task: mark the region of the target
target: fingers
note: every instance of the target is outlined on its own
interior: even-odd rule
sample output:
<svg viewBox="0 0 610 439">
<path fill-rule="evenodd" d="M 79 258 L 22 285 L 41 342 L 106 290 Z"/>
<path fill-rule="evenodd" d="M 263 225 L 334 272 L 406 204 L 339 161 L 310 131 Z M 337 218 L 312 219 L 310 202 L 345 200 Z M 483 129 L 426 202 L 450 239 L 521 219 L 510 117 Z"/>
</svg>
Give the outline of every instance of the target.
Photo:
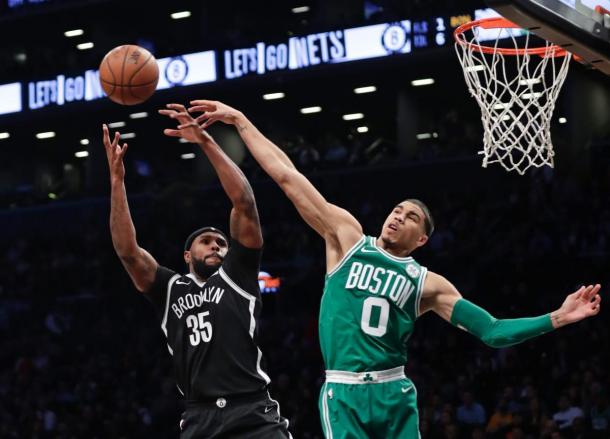
<svg viewBox="0 0 610 439">
<path fill-rule="evenodd" d="M 103 141 L 104 145 L 106 148 L 110 147 L 109 132 L 108 128 L 106 124 L 104 124 L 102 125 L 103 135 Z"/>
<path fill-rule="evenodd" d="M 588 315 L 592 316 L 596 315 L 600 312 L 601 308 L 601 297 L 598 293 L 597 295 L 595 295 L 592 301 L 588 304 L 589 308 L 587 311 L 588 311 Z"/>
<path fill-rule="evenodd" d="M 584 300 L 588 302 L 592 299 L 594 295 L 596 295 L 599 290 L 599 285 L 588 285 L 583 292 L 581 296 L 582 300 Z"/>
<path fill-rule="evenodd" d="M 192 117 L 186 110 L 183 106 L 181 107 L 185 110 L 183 111 L 177 111 L 173 109 L 171 110 L 162 109 L 158 110 L 159 114 L 165 115 L 170 117 L 171 118 L 175 119 L 176 118 L 186 118 L 191 119 Z M 169 105 L 167 106 L 172 105 L 174 104 L 168 104 Z"/>
<path fill-rule="evenodd" d="M 191 106 L 187 111 L 191 112 L 217 111 L 217 106 L 213 101 L 203 100 L 195 100 L 190 102 Z"/>
<path fill-rule="evenodd" d="M 179 124 L 177 128 L 180 130 L 193 127 L 195 128 L 199 128 L 199 124 L 195 121 L 193 120 L 189 122 L 180 125 Z"/>
<path fill-rule="evenodd" d="M 172 129 L 164 129 L 164 134 L 171 137 L 181 137 L 181 132 L 180 130 Z"/>
<path fill-rule="evenodd" d="M 195 120 L 198 123 L 200 123 L 204 121 L 209 118 L 209 117 L 208 113 L 204 112 L 204 113 L 197 117 Z"/>
<path fill-rule="evenodd" d="M 178 104 L 173 103 L 169 104 L 166 104 L 166 107 L 177 111 L 180 112 L 185 112 L 187 111 L 185 106 L 181 104 Z"/>
<path fill-rule="evenodd" d="M 571 294 L 576 300 L 580 299 L 585 288 L 584 286 L 581 286 L 577 291 Z"/>
<path fill-rule="evenodd" d="M 205 129 L 211 125 L 216 122 L 216 120 L 211 118 L 201 125 L 201 129 L 205 130 Z"/>
</svg>

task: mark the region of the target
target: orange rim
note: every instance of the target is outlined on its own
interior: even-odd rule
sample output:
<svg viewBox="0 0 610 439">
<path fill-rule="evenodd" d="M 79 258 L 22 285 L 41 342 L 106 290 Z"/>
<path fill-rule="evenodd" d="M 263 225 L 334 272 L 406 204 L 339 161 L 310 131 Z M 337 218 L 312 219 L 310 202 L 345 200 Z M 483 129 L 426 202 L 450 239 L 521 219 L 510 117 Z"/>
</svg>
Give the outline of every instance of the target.
<svg viewBox="0 0 610 439">
<path fill-rule="evenodd" d="M 486 46 L 469 42 L 465 38 L 464 33 L 469 30 L 475 27 L 480 27 L 484 29 L 492 29 L 496 28 L 501 29 L 518 29 L 522 27 L 502 17 L 493 17 L 491 18 L 486 18 L 473 21 L 464 24 L 455 29 L 454 34 L 455 41 L 462 46 L 482 53 L 491 54 L 497 53 L 505 55 L 522 56 L 526 54 L 553 57 L 557 57 L 566 56 L 568 52 L 560 46 L 552 45 L 549 47 L 523 48 L 523 49 L 518 48 L 514 49 Z"/>
</svg>

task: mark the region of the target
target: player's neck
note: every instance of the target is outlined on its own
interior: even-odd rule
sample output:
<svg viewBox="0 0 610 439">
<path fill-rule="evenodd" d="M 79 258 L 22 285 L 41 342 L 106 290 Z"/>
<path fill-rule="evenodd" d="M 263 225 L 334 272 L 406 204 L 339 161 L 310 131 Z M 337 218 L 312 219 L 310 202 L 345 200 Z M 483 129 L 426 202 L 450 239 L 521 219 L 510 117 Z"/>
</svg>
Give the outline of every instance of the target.
<svg viewBox="0 0 610 439">
<path fill-rule="evenodd" d="M 407 257 L 413 250 L 402 248 L 394 244 L 386 242 L 379 236 L 376 241 L 376 245 L 392 255 L 398 257 Z"/>
</svg>

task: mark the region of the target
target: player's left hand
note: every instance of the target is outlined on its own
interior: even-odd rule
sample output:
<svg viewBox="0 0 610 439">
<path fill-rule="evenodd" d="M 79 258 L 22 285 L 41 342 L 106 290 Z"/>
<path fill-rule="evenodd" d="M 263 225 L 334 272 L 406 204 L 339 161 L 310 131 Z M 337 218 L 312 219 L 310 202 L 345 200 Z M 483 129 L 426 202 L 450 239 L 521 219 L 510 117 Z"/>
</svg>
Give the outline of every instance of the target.
<svg viewBox="0 0 610 439">
<path fill-rule="evenodd" d="M 554 327 L 564 326 L 564 325 L 577 322 L 586 318 L 597 315 L 600 311 L 601 296 L 599 294 L 601 286 L 597 284 L 595 285 L 590 285 L 586 287 L 582 287 L 575 292 L 567 296 L 560 309 L 551 314 L 551 317 Z"/>
<path fill-rule="evenodd" d="M 185 139 L 188 142 L 201 144 L 211 139 L 211 137 L 206 131 L 201 128 L 197 122 L 186 109 L 184 105 L 171 103 L 166 105 L 167 109 L 160 109 L 158 112 L 171 118 L 177 120 L 179 124 L 176 129 L 164 129 L 164 134 L 170 137 L 177 137 Z"/>
</svg>

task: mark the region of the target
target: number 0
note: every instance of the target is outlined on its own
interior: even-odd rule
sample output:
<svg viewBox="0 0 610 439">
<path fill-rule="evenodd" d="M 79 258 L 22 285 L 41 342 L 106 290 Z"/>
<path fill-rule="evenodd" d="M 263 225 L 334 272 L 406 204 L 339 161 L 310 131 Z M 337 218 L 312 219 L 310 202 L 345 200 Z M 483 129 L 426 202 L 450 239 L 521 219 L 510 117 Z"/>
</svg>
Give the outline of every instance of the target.
<svg viewBox="0 0 610 439">
<path fill-rule="evenodd" d="M 387 331 L 387 325 L 390 307 L 388 302 L 385 298 L 373 297 L 369 297 L 363 302 L 363 306 L 361 322 L 361 329 L 366 333 L 373 336 L 382 337 Z M 379 307 L 380 309 L 379 321 L 376 327 L 371 326 L 370 322 L 373 307 Z"/>
</svg>

